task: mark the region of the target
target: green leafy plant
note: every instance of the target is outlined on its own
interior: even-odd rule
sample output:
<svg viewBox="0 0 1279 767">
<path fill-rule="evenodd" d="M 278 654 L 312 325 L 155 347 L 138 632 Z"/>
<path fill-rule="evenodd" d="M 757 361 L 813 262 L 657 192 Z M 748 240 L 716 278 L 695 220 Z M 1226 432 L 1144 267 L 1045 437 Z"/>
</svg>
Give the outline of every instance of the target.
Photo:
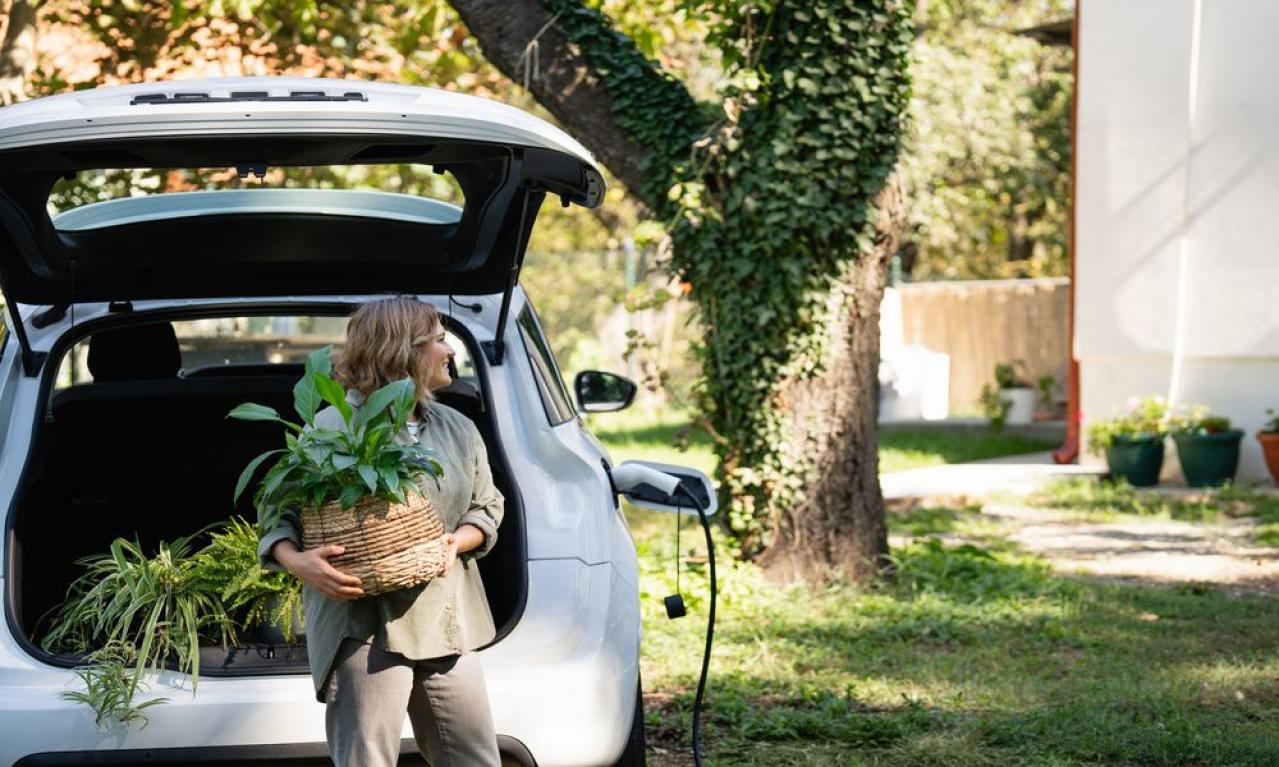
<svg viewBox="0 0 1279 767">
<path fill-rule="evenodd" d="M 95 723 L 102 726 L 113 720 L 126 725 L 141 719 L 144 728 L 148 722 L 143 710 L 167 702 L 168 698 L 157 698 L 135 705 L 131 702 L 140 685 L 134 684 L 130 674 L 130 667 L 135 664 L 138 656 L 137 648 L 128 642 L 112 639 L 107 645 L 84 658 L 91 664 L 75 670 L 85 687 L 84 691 L 70 690 L 61 692 L 60 697 L 89 706 L 95 712 Z"/>
<path fill-rule="evenodd" d="M 72 584 L 50 631 L 40 643 L 49 651 L 83 653 L 84 666 L 76 671 L 86 690 L 64 692 L 63 697 L 91 706 L 99 726 L 110 720 L 125 723 L 146 719 L 141 710 L 168 700 L 164 697 L 133 706 L 134 695 L 142 687 L 141 674 L 148 667 L 155 669 L 170 659 L 176 659 L 179 671 L 192 673 L 194 689 L 198 685 L 200 644 L 237 642 L 240 631 L 263 622 L 275 622 L 291 640 L 292 618 L 300 602 L 301 583 L 290 573 L 260 569 L 256 553 L 259 537 L 253 525 L 236 516 L 211 532 L 209 545 L 192 553 L 192 541 L 210 529 L 160 545 L 156 556 L 145 557 L 138 542 L 117 538 L 107 555 L 96 555 L 78 561 L 89 569 Z"/>
<path fill-rule="evenodd" d="M 997 432 L 1002 430 L 1009 412 L 1012 406 L 1012 402 L 1003 396 L 1001 388 L 994 387 L 989 384 L 983 384 L 980 396 L 980 404 L 991 430 Z"/>
<path fill-rule="evenodd" d="M 406 493 L 416 489 L 419 476 L 431 476 L 438 480 L 444 469 L 433 453 L 419 445 L 395 445 L 394 438 L 403 427 L 416 401 L 416 383 L 407 377 L 377 389 L 357 411 L 347 402 L 345 389 L 331 377 L 331 347 L 325 347 L 309 355 L 303 376 L 293 390 L 295 407 L 306 427 L 282 419 L 273 408 L 251 403 L 240 404 L 227 417 L 250 421 L 273 421 L 287 426 L 286 448 L 268 451 L 254 458 L 241 473 L 233 495 L 238 501 L 258 467 L 274 455 L 280 456 L 264 476 L 254 495 L 260 531 L 267 532 L 275 528 L 288 508 L 317 507 L 336 499 L 347 510 L 362 497 L 370 494 L 392 502 L 407 503 Z M 323 401 L 331 405 L 341 414 L 347 430 L 320 429 L 314 426 L 315 414 Z"/>
<path fill-rule="evenodd" d="M 1170 432 L 1170 414 L 1167 402 L 1157 395 L 1131 399 L 1128 404 L 1128 413 L 1108 419 L 1099 419 L 1091 423 L 1088 430 L 1090 451 L 1100 455 L 1119 438 L 1162 438 Z"/>
<path fill-rule="evenodd" d="M 1279 433 L 1279 412 L 1272 408 L 1267 408 L 1265 411 L 1268 419 L 1259 430 L 1264 433 Z"/>
<path fill-rule="evenodd" d="M 290 573 L 262 568 L 258 565 L 257 546 L 260 539 L 256 527 L 239 517 L 233 517 L 222 530 L 211 533 L 210 543 L 196 555 L 198 570 L 221 601 L 226 612 L 234 617 L 237 629 L 267 623 L 279 626 L 288 642 L 294 640 L 293 619 L 301 605 L 301 582 Z"/>
<path fill-rule="evenodd" d="M 220 598 L 221 584 L 208 578 L 197 557 L 192 556 L 192 543 L 201 532 L 159 544 L 157 555 L 148 558 L 138 541 L 116 538 L 107 554 L 93 555 L 76 561 L 88 570 L 73 582 L 48 634 L 40 642 L 50 652 L 86 653 L 92 669 L 81 676 L 89 687 L 81 699 L 94 707 L 99 723 L 110 717 L 125 722 L 137 717 L 132 701 L 145 669 L 157 670 L 171 659 L 176 662 L 178 672 L 191 674 L 193 690 L 199 683 L 199 650 L 202 639 L 216 641 L 225 647 L 234 639 L 235 627 Z M 132 667 L 124 674 L 126 662 Z"/>
<path fill-rule="evenodd" d="M 1225 433 L 1232 430 L 1232 422 L 1227 416 L 1213 415 L 1207 405 L 1195 404 L 1178 410 L 1170 414 L 1169 419 L 1170 431 L 1186 434 L 1196 434 L 1201 435 Z"/>
<path fill-rule="evenodd" d="M 1049 410 L 1053 409 L 1054 405 L 1053 395 L 1056 384 L 1056 380 L 1054 376 L 1050 374 L 1046 374 L 1037 378 L 1035 387 L 1038 393 L 1038 403 L 1042 410 Z"/>
<path fill-rule="evenodd" d="M 1025 377 L 1026 366 L 1024 360 L 1017 359 L 1007 363 L 1000 363 L 995 366 L 994 375 L 997 385 L 1000 389 L 1019 388 L 1032 388 Z"/>
</svg>

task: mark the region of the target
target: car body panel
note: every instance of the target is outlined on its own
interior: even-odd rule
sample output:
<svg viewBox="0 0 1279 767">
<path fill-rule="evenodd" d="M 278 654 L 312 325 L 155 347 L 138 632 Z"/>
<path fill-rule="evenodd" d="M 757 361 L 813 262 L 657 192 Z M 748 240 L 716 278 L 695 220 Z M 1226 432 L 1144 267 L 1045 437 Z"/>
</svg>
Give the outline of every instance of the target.
<svg viewBox="0 0 1279 767">
<path fill-rule="evenodd" d="M 394 136 L 433 136 L 502 145 L 536 147 L 572 155 L 592 166 L 596 164 L 589 151 L 563 131 L 519 109 L 489 100 L 436 89 L 368 81 L 283 77 L 232 77 L 138 84 L 73 92 L 24 102 L 0 109 L 0 151 L 71 142 L 93 142 L 100 145 L 126 138 L 181 136 L 288 134 L 338 135 L 376 133 Z M 361 102 L 334 102 L 256 101 L 200 103 L 130 104 L 138 96 L 161 93 L 206 92 L 217 97 L 237 91 L 263 91 L 278 97 L 294 91 L 360 92 L 369 100 Z"/>
<path fill-rule="evenodd" d="M 633 690 L 638 678 L 639 613 L 634 590 L 609 565 L 587 566 L 573 559 L 530 563 L 530 592 L 523 620 L 501 643 L 480 652 L 497 732 L 523 742 L 543 767 L 609 764 L 622 752 L 635 700 L 617 691 Z M 163 697 L 169 702 L 147 710 L 148 726 L 98 728 L 88 707 L 58 697 L 60 692 L 78 686 L 74 671 L 28 661 L 6 634 L 0 641 L 0 764 L 9 765 L 27 754 L 64 751 L 244 746 L 325 742 L 324 706 L 316 701 L 310 677 L 302 674 L 231 678 L 204 677 L 193 695 L 189 677 L 168 671 L 149 675 L 136 703 Z M 406 720 L 403 736 L 411 739 L 412 729 Z"/>
</svg>

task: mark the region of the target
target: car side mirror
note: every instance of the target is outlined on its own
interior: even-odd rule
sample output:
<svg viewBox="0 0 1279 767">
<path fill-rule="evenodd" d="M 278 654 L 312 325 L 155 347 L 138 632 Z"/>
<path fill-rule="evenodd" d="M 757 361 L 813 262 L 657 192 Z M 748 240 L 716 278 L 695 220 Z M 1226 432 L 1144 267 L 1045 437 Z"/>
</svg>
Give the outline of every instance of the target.
<svg viewBox="0 0 1279 767">
<path fill-rule="evenodd" d="M 580 372 L 574 377 L 574 387 L 579 409 L 584 412 L 609 412 L 621 410 L 632 404 L 638 390 L 638 385 L 623 376 L 601 371 L 588 370 Z"/>
<path fill-rule="evenodd" d="M 718 509 L 717 497 L 713 484 L 706 474 L 695 468 L 649 461 L 629 460 L 610 470 L 611 478 L 617 491 L 625 495 L 632 505 L 653 510 L 672 512 L 697 517 L 699 504 L 708 518 L 713 516 Z"/>
</svg>

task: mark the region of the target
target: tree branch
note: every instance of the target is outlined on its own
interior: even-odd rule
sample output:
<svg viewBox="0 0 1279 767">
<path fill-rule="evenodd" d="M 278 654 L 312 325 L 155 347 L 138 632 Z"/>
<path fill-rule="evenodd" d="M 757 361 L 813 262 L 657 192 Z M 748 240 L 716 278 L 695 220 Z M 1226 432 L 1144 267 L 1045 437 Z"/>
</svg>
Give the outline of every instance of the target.
<svg viewBox="0 0 1279 767">
<path fill-rule="evenodd" d="M 477 39 L 487 60 L 516 83 L 526 84 L 531 94 L 638 198 L 653 211 L 661 207 L 656 195 L 665 190 L 672 169 L 661 158 L 677 147 L 655 147 L 625 127 L 628 110 L 618 110 L 606 83 L 597 70 L 598 63 L 590 60 L 590 51 L 566 38 L 563 14 L 552 14 L 540 0 L 450 0 L 455 9 Z M 650 81 L 665 89 L 679 89 L 666 95 L 696 107 L 681 84 L 660 74 L 660 70 L 627 40 L 617 40 L 610 53 L 631 59 L 634 63 L 652 71 Z M 586 12 L 574 3 L 575 22 L 580 25 Z M 617 36 L 602 16 L 600 20 L 608 35 Z"/>
</svg>

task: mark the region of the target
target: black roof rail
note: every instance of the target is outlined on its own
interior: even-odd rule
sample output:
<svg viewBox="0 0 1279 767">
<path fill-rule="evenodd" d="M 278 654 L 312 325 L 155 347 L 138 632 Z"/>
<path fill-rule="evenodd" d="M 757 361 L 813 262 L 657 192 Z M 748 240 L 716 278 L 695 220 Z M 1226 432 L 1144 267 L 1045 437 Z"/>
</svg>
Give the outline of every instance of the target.
<svg viewBox="0 0 1279 767">
<path fill-rule="evenodd" d="M 152 93 L 135 96 L 129 104 L 134 105 L 188 103 L 274 102 L 365 102 L 369 99 L 364 93 L 357 91 L 347 91 L 337 95 L 330 95 L 323 91 L 290 91 L 287 96 L 273 96 L 265 91 L 232 91 L 229 96 L 213 96 L 206 92 L 188 92 L 181 91 L 170 93 Z"/>
</svg>

